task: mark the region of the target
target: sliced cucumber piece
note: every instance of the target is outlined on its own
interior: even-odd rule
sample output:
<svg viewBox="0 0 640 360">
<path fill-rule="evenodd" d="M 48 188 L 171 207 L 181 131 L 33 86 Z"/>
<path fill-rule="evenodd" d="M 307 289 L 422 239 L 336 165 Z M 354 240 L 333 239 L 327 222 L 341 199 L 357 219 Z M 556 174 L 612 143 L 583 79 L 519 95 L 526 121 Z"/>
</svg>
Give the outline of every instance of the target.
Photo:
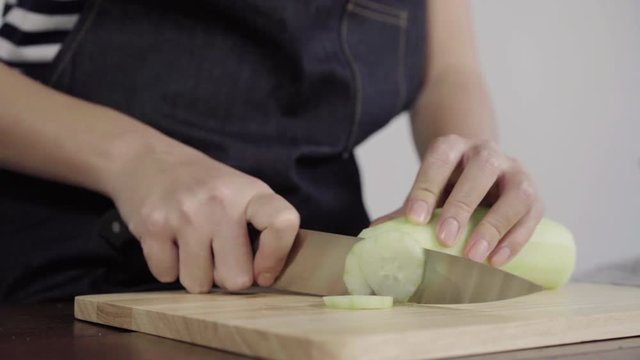
<svg viewBox="0 0 640 360">
<path fill-rule="evenodd" d="M 363 278 L 370 289 L 378 295 L 392 296 L 396 301 L 405 302 L 410 298 L 420 284 L 423 274 L 425 257 L 421 246 L 410 233 L 399 231 L 378 233 L 375 237 L 363 240 L 359 243 L 347 263 L 347 267 L 345 271 L 346 284 L 350 293 L 356 293 L 365 289 L 364 285 L 359 289 L 353 284 L 360 285 Z M 359 269 L 360 274 L 356 273 Z"/>
<path fill-rule="evenodd" d="M 391 308 L 393 305 L 393 297 L 389 296 L 361 295 L 345 295 L 341 296 L 326 296 L 322 298 L 327 307 L 337 309 L 351 309 L 355 310 L 360 309 L 380 309 Z"/>
</svg>

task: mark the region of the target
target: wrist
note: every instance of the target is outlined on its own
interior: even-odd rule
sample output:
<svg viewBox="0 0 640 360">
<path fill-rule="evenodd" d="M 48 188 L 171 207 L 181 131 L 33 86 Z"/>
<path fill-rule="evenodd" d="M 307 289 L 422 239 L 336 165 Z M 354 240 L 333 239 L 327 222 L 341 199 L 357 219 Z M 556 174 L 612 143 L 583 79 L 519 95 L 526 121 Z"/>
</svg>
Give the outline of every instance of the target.
<svg viewBox="0 0 640 360">
<path fill-rule="evenodd" d="M 113 199 L 117 192 L 118 184 L 123 179 L 131 175 L 137 166 L 147 159 L 167 148 L 181 144 L 149 126 L 112 109 L 104 108 L 105 123 L 111 124 L 110 129 L 105 136 L 104 146 L 94 161 L 92 173 L 96 176 L 93 180 L 95 190 Z"/>
<path fill-rule="evenodd" d="M 473 71 L 452 71 L 435 74 L 425 85 L 415 102 L 411 110 L 411 116 L 414 138 L 420 155 L 422 156 L 431 142 L 437 138 L 448 135 L 457 135 L 475 141 L 497 141 L 497 134 L 492 105 L 480 74 Z"/>
</svg>

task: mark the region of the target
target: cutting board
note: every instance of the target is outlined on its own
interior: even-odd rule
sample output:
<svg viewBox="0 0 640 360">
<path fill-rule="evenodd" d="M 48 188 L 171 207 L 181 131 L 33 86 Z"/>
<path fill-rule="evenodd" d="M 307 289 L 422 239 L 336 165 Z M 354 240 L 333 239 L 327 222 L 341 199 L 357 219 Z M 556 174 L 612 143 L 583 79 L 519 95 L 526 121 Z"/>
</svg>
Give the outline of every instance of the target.
<svg viewBox="0 0 640 360">
<path fill-rule="evenodd" d="M 419 359 L 467 355 L 640 335 L 640 288 L 587 284 L 570 284 L 562 289 L 542 292 L 508 300 L 479 304 L 451 305 L 428 305 L 406 304 L 383 310 L 328 310 L 318 297 L 261 292 L 257 290 L 236 294 L 218 292 L 196 295 L 178 291 L 79 296 L 75 301 L 75 317 L 80 319 L 156 335 L 257 357 L 279 359 Z"/>
</svg>

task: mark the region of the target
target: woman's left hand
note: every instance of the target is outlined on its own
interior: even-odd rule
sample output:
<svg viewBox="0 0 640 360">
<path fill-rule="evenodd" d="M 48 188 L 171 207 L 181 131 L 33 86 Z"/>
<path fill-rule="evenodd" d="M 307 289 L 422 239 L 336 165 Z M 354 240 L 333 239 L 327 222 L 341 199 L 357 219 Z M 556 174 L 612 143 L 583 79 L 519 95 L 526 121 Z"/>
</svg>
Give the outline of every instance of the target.
<svg viewBox="0 0 640 360">
<path fill-rule="evenodd" d="M 443 203 L 442 212 L 437 225 L 438 240 L 445 246 L 452 246 L 457 242 L 473 211 L 480 205 L 490 206 L 490 210 L 478 225 L 470 236 L 464 251 L 465 256 L 480 263 L 488 258 L 492 265 L 498 267 L 503 265 L 516 255 L 529 239 L 543 215 L 543 207 L 542 202 L 536 191 L 532 178 L 518 161 L 504 154 L 494 142 L 472 140 L 455 135 L 447 135 L 435 139 L 427 149 L 413 187 L 402 208 L 375 221 L 377 223 L 396 216 L 407 215 L 410 220 L 416 223 L 425 224 L 429 221 L 436 207 Z"/>
</svg>

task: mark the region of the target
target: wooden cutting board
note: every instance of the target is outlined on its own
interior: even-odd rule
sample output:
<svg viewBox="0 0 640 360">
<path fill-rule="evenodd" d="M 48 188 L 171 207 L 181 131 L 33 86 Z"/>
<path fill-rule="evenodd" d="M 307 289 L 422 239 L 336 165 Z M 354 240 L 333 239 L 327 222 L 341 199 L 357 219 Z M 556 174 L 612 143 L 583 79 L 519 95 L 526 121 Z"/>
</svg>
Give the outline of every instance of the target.
<svg viewBox="0 0 640 360">
<path fill-rule="evenodd" d="M 253 292 L 238 294 L 213 293 L 202 295 L 193 295 L 178 291 L 80 296 L 75 299 L 75 317 L 80 319 L 170 338 L 252 356 L 280 359 L 419 359 L 458 356 L 640 335 L 640 288 L 587 284 L 570 284 L 564 288 L 491 303 L 459 305 L 401 305 L 385 310 L 334 310 L 325 308 L 319 297 Z"/>
</svg>

